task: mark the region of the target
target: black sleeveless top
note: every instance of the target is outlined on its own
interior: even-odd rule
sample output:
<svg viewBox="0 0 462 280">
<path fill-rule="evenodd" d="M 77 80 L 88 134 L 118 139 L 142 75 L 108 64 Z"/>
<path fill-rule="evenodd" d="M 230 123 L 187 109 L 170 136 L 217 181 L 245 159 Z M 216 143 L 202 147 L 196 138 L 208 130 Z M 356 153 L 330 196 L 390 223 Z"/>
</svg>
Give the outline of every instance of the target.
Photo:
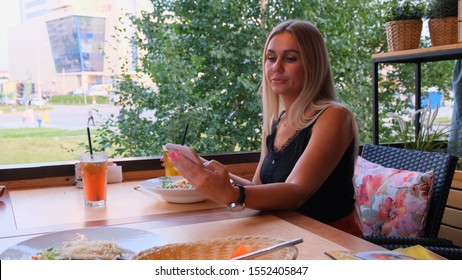
<svg viewBox="0 0 462 280">
<path fill-rule="evenodd" d="M 329 223 L 337 220 L 350 214 L 354 207 L 354 188 L 353 184 L 354 162 L 354 139 L 345 152 L 340 161 L 333 171 L 314 195 L 310 198 L 296 211 L 300 213 L 325 223 Z M 267 136 L 267 143 L 268 153 L 265 158 L 261 167 L 260 174 L 260 179 L 263 184 L 279 182 L 285 182 L 295 165 L 307 146 L 311 136 L 313 126 L 315 122 L 303 129 L 298 131 L 284 146 L 281 150 L 276 150 L 274 144 L 274 140 L 276 136 L 278 120 L 273 123 L 271 134 Z"/>
</svg>

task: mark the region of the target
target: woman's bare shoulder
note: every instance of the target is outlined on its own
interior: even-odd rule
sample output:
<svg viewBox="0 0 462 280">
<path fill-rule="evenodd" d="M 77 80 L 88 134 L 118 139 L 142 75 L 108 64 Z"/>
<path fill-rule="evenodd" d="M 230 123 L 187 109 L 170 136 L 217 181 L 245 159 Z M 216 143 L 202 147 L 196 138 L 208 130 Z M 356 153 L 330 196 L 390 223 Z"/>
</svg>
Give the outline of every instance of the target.
<svg viewBox="0 0 462 280">
<path fill-rule="evenodd" d="M 347 120 L 351 119 L 352 113 L 347 107 L 342 105 L 343 104 L 333 104 L 325 109 L 323 113 L 322 113 L 320 117 L 339 118 L 341 118 Z"/>
<path fill-rule="evenodd" d="M 338 133 L 342 132 L 348 134 L 350 134 L 353 128 L 353 124 L 355 120 L 353 113 L 346 107 L 341 105 L 332 105 L 324 110 L 324 111 L 320 116 L 317 121 L 313 129 L 316 130 L 320 130 L 325 132 L 326 130 L 334 132 L 335 131 Z"/>
</svg>

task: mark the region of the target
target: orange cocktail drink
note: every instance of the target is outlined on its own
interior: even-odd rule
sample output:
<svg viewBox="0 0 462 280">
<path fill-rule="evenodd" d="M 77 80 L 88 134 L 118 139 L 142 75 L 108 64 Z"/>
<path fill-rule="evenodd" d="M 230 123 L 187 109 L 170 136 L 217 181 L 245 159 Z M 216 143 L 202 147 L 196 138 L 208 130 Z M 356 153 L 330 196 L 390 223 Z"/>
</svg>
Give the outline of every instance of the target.
<svg viewBox="0 0 462 280">
<path fill-rule="evenodd" d="M 82 172 L 84 190 L 85 204 L 93 206 L 100 206 L 105 205 L 106 201 L 107 191 L 107 160 L 108 158 L 107 153 L 99 152 L 92 155 L 89 153 L 85 153 L 80 156 L 81 163 L 80 164 Z"/>
</svg>

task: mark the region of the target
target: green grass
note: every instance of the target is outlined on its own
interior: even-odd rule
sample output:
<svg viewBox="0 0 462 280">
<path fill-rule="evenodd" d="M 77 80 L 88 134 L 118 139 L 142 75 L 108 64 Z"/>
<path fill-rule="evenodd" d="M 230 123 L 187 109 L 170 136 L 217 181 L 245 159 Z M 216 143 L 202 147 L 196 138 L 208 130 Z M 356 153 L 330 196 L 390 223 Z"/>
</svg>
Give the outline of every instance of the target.
<svg viewBox="0 0 462 280">
<path fill-rule="evenodd" d="M 449 117 L 439 117 L 435 118 L 434 124 L 435 123 L 451 123 L 451 118 Z"/>
<path fill-rule="evenodd" d="M 78 160 L 80 153 L 86 150 L 87 141 L 86 130 L 67 130 L 51 128 L 20 128 L 16 129 L 0 129 L 0 164 L 14 164 L 31 163 L 46 162 L 67 161 Z"/>
<path fill-rule="evenodd" d="M 86 133 L 86 130 L 69 130 L 49 128 L 18 128 L 16 129 L 0 129 L 0 165 L 48 162 L 69 161 L 78 160 L 80 153 L 87 150 L 88 141 Z M 49 105 L 56 104 L 64 104 L 85 105 L 83 96 L 71 96 L 54 96 L 48 103 Z M 97 96 L 96 100 L 98 104 L 108 104 L 108 97 Z M 9 106 L 0 106 L 0 110 L 4 113 L 10 113 L 13 107 Z M 23 111 L 25 106 L 16 106 L 16 111 Z M 92 97 L 87 95 L 87 104 L 92 103 Z M 44 110 L 49 110 L 49 107 L 45 107 Z M 96 135 L 96 131 L 91 133 Z"/>
<path fill-rule="evenodd" d="M 81 95 L 56 95 L 58 96 L 53 96 L 48 102 L 49 104 L 60 105 L 82 105 L 91 104 L 92 102 L 92 96 L 86 96 L 86 104 L 85 101 L 85 96 Z M 96 103 L 99 104 L 106 104 L 110 101 L 109 100 L 107 96 L 96 96 Z"/>
</svg>

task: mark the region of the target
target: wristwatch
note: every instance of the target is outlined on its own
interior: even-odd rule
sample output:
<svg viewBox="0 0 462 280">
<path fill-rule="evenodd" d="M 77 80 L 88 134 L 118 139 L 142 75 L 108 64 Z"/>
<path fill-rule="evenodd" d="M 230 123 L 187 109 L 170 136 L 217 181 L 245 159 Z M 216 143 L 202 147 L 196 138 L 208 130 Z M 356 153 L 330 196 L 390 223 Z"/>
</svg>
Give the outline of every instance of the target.
<svg viewBox="0 0 462 280">
<path fill-rule="evenodd" d="M 240 191 L 240 194 L 238 200 L 229 204 L 227 207 L 231 212 L 236 212 L 241 211 L 245 209 L 245 205 L 246 191 L 245 187 L 239 184 L 233 184 L 234 187 L 238 187 Z"/>
</svg>

